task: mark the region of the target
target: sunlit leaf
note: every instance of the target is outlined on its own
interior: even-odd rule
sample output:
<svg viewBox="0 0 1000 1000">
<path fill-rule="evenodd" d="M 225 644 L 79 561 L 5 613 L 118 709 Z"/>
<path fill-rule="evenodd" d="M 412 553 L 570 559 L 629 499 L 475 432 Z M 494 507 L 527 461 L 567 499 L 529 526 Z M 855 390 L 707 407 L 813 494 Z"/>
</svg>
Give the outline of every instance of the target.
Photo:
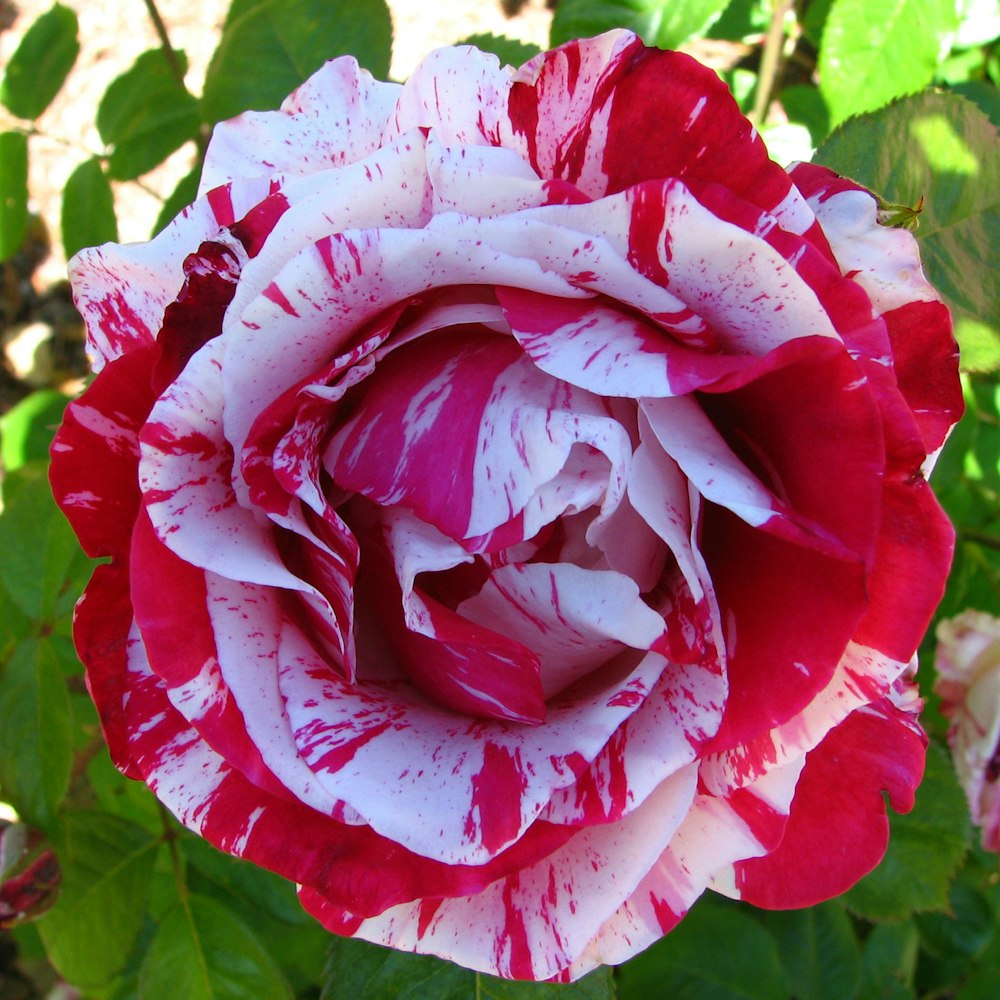
<svg viewBox="0 0 1000 1000">
<path fill-rule="evenodd" d="M 130 68 L 111 83 L 98 108 L 97 124 L 102 140 L 112 148 L 109 164 L 109 175 L 116 180 L 135 179 L 160 164 L 166 157 L 196 135 L 200 122 L 197 100 L 183 86 L 163 49 L 155 49 L 142 53 Z M 182 72 L 187 68 L 183 53 L 176 53 Z"/>
<path fill-rule="evenodd" d="M 43 829 L 49 828 L 68 787 L 71 772 L 73 731 L 67 689 L 59 656 L 51 638 L 34 636 L 20 641 L 0 670 L 0 780 L 5 796 L 27 821 Z"/>
<path fill-rule="evenodd" d="M 8 260 L 20 249 L 26 232 L 28 215 L 27 205 L 28 199 L 28 148 L 26 135 L 18 132 L 9 131 L 0 133 L 0 262 Z"/>
<path fill-rule="evenodd" d="M 694 36 L 705 32 L 727 7 L 729 0 L 562 0 L 556 8 L 551 28 L 550 44 L 555 46 L 575 38 L 593 36 L 613 28 L 622 27 L 635 31 L 647 44 L 665 48 L 675 48 Z"/>
<path fill-rule="evenodd" d="M 221 121 L 248 109 L 264 110 L 273 108 L 327 60 L 343 54 L 355 55 L 361 64 L 381 80 L 388 76 L 392 35 L 391 18 L 384 0 L 267 0 L 243 3 L 233 7 L 207 72 L 202 103 L 203 112 L 208 121 Z"/>
<path fill-rule="evenodd" d="M 783 965 L 796 1000 L 852 1000 L 858 987 L 860 972 L 860 948 L 850 920 L 841 906 L 833 901 L 801 910 L 762 912 L 760 918 L 764 926 L 775 937 Z"/>
<path fill-rule="evenodd" d="M 503 64 L 518 67 L 542 51 L 538 46 L 507 37 L 490 34 L 476 34 L 467 37 L 457 44 L 467 44 L 472 45 L 484 52 L 489 52 L 498 56 Z"/>
<path fill-rule="evenodd" d="M 0 100 L 12 114 L 25 119 L 34 119 L 41 115 L 61 88 L 79 53 L 77 16 L 72 9 L 57 3 L 33 23 L 24 36 L 8 63 L 0 89 Z"/>
<path fill-rule="evenodd" d="M 291 1000 L 291 990 L 272 957 L 253 931 L 223 906 L 211 899 L 195 894 L 188 894 L 163 919 L 143 962 L 139 978 L 138 999 L 144 1000 L 245 1000 L 249 997 L 260 997 L 269 1000 Z"/>
<path fill-rule="evenodd" d="M 610 968 L 598 969 L 574 983 L 565 985 L 508 981 L 476 973 L 436 958 L 394 951 L 358 940 L 334 938 L 331 944 L 321 1000 L 473 1000 L 614 1000 L 616 994 Z"/>
<path fill-rule="evenodd" d="M 68 812 L 63 833 L 54 842 L 63 873 L 58 903 L 38 924 L 50 961 L 67 980 L 82 988 L 106 984 L 125 966 L 131 948 L 141 928 L 158 841 L 145 830 L 114 816 L 96 812 Z"/>
<path fill-rule="evenodd" d="M 719 901 L 709 894 L 699 900 L 678 926 L 661 940 L 619 969 L 618 1000 L 646 1000 L 660 996 L 674 1000 L 785 1000 L 793 994 L 780 961 L 775 938 L 745 910 Z"/>
<path fill-rule="evenodd" d="M 63 194 L 61 218 L 61 228 L 64 251 L 67 260 L 83 248 L 118 240 L 118 231 L 112 190 L 99 160 L 93 157 L 76 168 L 67 181 Z"/>
<path fill-rule="evenodd" d="M 865 185 L 890 202 L 913 205 L 923 196 L 924 205 L 917 234 L 926 273 L 953 311 L 964 368 L 973 372 L 1000 369 L 1000 295 L 996 294 L 995 251 L 1000 242 L 1000 139 L 986 115 L 971 102 L 955 94 L 929 92 L 899 101 L 879 111 L 851 120 L 835 131 L 817 150 L 814 159 Z"/>
<path fill-rule="evenodd" d="M 851 116 L 876 109 L 903 95 L 917 92 L 932 81 L 940 57 L 957 27 L 958 19 L 954 0 L 897 0 L 875 4 L 867 0 L 834 0 L 824 23 L 819 54 L 820 89 L 829 108 L 833 124 L 838 124 Z"/>
</svg>

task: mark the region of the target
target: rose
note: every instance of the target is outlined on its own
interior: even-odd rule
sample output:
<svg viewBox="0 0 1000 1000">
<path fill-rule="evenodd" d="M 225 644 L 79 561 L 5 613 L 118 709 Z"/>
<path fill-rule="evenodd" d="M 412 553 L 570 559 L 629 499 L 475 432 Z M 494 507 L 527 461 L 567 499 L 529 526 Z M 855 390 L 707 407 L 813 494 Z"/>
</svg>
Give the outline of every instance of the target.
<svg viewBox="0 0 1000 1000">
<path fill-rule="evenodd" d="M 433 52 L 404 87 L 374 82 L 349 59 L 331 61 L 273 113 L 249 113 L 215 129 L 198 200 L 149 244 L 84 251 L 71 268 L 98 378 L 70 411 L 53 447 L 53 488 L 88 552 L 105 556 L 78 608 L 76 638 L 114 760 L 210 842 L 300 882 L 300 901 L 330 929 L 514 978 L 572 980 L 601 962 L 618 963 L 670 930 L 707 885 L 768 907 L 805 906 L 841 891 L 878 862 L 888 835 L 881 790 L 909 809 L 924 759 L 908 666 L 944 585 L 952 534 L 922 475 L 961 408 L 949 315 L 923 277 L 912 235 L 878 225 L 873 196 L 819 166 L 779 169 L 713 72 L 619 32 L 557 48 L 513 72 L 470 47 Z"/>
<path fill-rule="evenodd" d="M 973 821 L 982 828 L 982 844 L 987 850 L 1000 851 L 1000 619 L 980 611 L 968 610 L 953 618 L 941 621 L 937 628 L 937 638 L 935 691 L 941 697 L 941 711 L 951 722 L 948 737 L 956 770 L 967 799 Z"/>
<path fill-rule="evenodd" d="M 56 891 L 62 875 L 57 858 L 38 832 L 22 824 L 0 819 L 0 931 L 6 931 L 23 922 L 41 916 L 53 905 L 57 897 Z"/>
</svg>

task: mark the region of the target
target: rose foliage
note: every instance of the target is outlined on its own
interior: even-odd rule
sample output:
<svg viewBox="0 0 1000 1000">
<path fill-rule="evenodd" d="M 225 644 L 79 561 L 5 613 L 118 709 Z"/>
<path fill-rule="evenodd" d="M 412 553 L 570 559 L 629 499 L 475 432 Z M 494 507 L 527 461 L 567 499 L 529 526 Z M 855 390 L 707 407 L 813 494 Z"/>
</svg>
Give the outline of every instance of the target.
<svg viewBox="0 0 1000 1000">
<path fill-rule="evenodd" d="M 803 907 L 841 892 L 879 862 L 888 834 L 882 790 L 899 811 L 910 808 L 925 756 L 911 676 L 914 653 L 944 587 L 953 535 L 923 476 L 962 407 L 949 314 L 923 276 L 912 235 L 879 225 L 869 192 L 819 166 L 777 167 L 717 76 L 684 55 L 650 49 L 625 31 L 545 52 L 515 72 L 470 47 L 433 52 L 404 86 L 376 82 L 349 57 L 330 62 L 272 113 L 249 112 L 215 129 L 197 201 L 149 244 L 84 250 L 71 267 L 97 379 L 70 410 L 53 446 L 52 486 L 87 552 L 104 557 L 77 610 L 76 639 L 114 761 L 211 843 L 299 882 L 301 903 L 329 929 L 511 978 L 568 980 L 636 953 L 675 926 L 706 886 L 768 908 Z"/>
</svg>

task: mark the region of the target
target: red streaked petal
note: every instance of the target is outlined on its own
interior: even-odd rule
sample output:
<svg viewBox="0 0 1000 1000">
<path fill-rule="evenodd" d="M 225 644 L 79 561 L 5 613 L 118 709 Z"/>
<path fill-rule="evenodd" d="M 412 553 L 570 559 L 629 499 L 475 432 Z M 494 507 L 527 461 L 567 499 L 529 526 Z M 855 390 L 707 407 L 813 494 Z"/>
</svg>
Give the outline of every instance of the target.
<svg viewBox="0 0 1000 1000">
<path fill-rule="evenodd" d="M 912 808 L 914 792 L 923 772 L 926 739 L 911 712 L 899 708 L 889 698 L 854 711 L 808 755 L 796 792 L 782 844 L 765 856 L 735 864 L 735 885 L 740 897 L 755 905 L 771 909 L 803 907 L 828 899 L 846 890 L 881 861 L 888 839 L 889 831 L 882 791 L 887 791 L 894 809 L 903 813 Z"/>
<path fill-rule="evenodd" d="M 643 702 L 666 665 L 661 657 L 647 657 L 636 665 L 624 664 L 614 676 L 592 675 L 548 702 L 545 726 L 463 718 L 432 703 L 404 679 L 370 677 L 357 686 L 348 685 L 325 665 L 293 629 L 282 636 L 280 687 L 301 754 L 330 793 L 356 810 L 381 834 L 420 854 L 451 864 L 482 864 L 516 841 L 534 823 L 555 789 L 569 785 L 618 728 Z M 382 775 L 383 794 L 371 795 L 371 774 Z"/>
<path fill-rule="evenodd" d="M 311 887 L 299 890 L 303 905 L 332 930 L 398 948 L 437 955 L 483 972 L 518 979 L 543 980 L 556 976 L 570 964 L 656 860 L 687 813 L 695 790 L 691 769 L 685 769 L 661 785 L 645 804 L 620 822 L 582 829 L 563 847 L 539 862 L 491 885 L 475 896 L 422 902 L 389 910 L 377 917 L 361 921 L 326 900 Z"/>
<path fill-rule="evenodd" d="M 127 554 L 131 529 L 141 502 L 138 478 L 139 433 L 155 400 L 150 383 L 157 350 L 148 344 L 114 360 L 101 371 L 82 397 L 69 403 L 51 449 L 52 459 L 49 474 L 54 496 L 76 532 L 82 547 L 92 557 Z M 94 468 L 101 468 L 99 486 L 93 478 Z"/>
</svg>

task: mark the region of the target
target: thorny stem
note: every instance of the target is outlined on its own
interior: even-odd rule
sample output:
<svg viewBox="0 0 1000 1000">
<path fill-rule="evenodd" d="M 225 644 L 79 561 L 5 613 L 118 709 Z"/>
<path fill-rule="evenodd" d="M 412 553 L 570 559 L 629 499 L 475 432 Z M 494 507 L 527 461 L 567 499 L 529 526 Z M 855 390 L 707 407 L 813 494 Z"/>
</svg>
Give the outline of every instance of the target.
<svg viewBox="0 0 1000 1000">
<path fill-rule="evenodd" d="M 184 73 L 176 51 L 170 42 L 166 27 L 156 6 L 155 0 L 144 0 L 146 7 L 162 46 L 165 57 L 179 85 L 184 88 Z"/>
<path fill-rule="evenodd" d="M 178 84 L 182 89 L 186 89 L 184 81 L 184 71 L 177 53 L 170 41 L 166 26 L 158 10 L 155 0 L 143 0 L 149 15 L 161 44 L 165 58 Z M 210 131 L 207 126 L 203 124 L 195 138 L 195 142 L 198 150 L 199 161 L 203 158 L 207 146 Z"/>
<path fill-rule="evenodd" d="M 786 15 L 793 5 L 794 0 L 772 0 L 772 13 L 771 20 L 765 40 L 758 77 L 754 106 L 749 116 L 750 120 L 759 128 L 763 124 L 779 69 L 779 59 L 784 41 L 784 24 Z"/>
</svg>

